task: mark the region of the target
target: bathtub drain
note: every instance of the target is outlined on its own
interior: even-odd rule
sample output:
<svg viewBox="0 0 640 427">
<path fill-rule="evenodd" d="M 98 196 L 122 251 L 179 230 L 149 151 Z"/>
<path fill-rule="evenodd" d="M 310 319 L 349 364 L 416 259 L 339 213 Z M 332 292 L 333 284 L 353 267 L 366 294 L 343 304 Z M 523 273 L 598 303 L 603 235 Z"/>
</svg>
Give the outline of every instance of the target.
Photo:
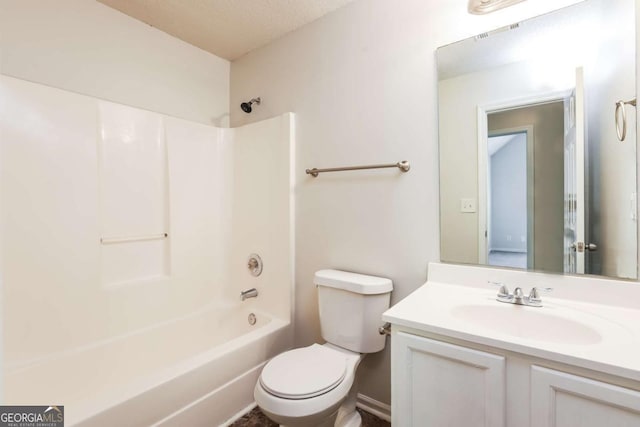
<svg viewBox="0 0 640 427">
<path fill-rule="evenodd" d="M 250 313 L 248 316 L 248 321 L 250 325 L 255 325 L 255 324 L 257 320 L 256 315 L 254 313 Z"/>
</svg>

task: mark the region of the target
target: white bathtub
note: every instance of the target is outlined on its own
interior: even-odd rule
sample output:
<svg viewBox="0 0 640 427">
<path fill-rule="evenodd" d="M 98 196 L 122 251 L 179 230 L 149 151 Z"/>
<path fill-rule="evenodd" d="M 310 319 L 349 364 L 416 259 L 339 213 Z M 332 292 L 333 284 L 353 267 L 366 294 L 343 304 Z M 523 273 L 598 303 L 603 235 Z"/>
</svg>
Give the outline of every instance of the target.
<svg viewBox="0 0 640 427">
<path fill-rule="evenodd" d="M 208 307 L 190 315 L 114 339 L 11 367 L 5 374 L 5 404 L 56 404 L 65 406 L 66 425 L 71 426 L 216 426 L 224 423 L 253 402 L 253 389 L 261 368 L 267 360 L 290 346 L 289 323 L 252 309 L 252 301 L 233 307 Z M 255 325 L 249 325 L 248 316 L 252 311 L 258 320 Z"/>
</svg>

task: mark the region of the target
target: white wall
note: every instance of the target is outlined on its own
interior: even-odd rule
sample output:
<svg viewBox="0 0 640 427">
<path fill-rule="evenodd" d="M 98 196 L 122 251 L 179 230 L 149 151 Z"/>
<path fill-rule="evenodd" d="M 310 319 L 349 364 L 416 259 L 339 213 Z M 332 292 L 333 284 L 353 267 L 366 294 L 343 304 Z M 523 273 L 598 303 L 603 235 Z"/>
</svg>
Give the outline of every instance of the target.
<svg viewBox="0 0 640 427">
<path fill-rule="evenodd" d="M 468 15 L 465 1 L 439 0 L 435 1 L 411 0 L 392 2 L 385 0 L 359 0 L 233 62 L 231 84 L 231 123 L 240 125 L 289 111 L 296 112 L 296 292 L 295 313 L 296 345 L 306 345 L 320 340 L 315 289 L 312 282 L 314 271 L 323 268 L 337 268 L 389 277 L 394 280 L 393 304 L 425 282 L 427 262 L 439 260 L 437 81 L 434 51 L 438 46 L 575 2 L 551 0 L 529 1 L 484 17 Z M 359 369 L 361 391 L 380 402 L 390 402 L 388 349 L 378 354 L 368 356 Z M 304 168 L 400 161 L 409 160 L 413 169 L 406 174 L 388 170 L 327 174 L 314 179 L 305 175 Z M 240 110 L 239 103 L 260 95 L 264 101 L 249 116 Z"/>
<path fill-rule="evenodd" d="M 230 65 L 228 61 L 197 48 L 93 0 L 59 0 L 53 1 L 31 0 L 0 0 L 0 73 L 11 76 L 161 113 L 216 126 L 226 126 L 228 121 Z"/>
</svg>

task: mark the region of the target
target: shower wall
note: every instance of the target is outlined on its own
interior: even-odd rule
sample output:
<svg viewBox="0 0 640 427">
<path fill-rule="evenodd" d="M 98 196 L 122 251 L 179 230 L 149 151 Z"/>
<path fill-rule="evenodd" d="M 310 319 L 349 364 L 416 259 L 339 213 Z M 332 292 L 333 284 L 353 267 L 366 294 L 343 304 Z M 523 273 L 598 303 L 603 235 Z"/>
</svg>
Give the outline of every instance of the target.
<svg viewBox="0 0 640 427">
<path fill-rule="evenodd" d="M 294 256 L 294 192 L 295 188 L 294 147 L 294 114 L 287 113 L 278 117 L 243 126 L 233 129 L 233 161 L 227 162 L 233 166 L 232 211 L 228 213 L 231 217 L 232 231 L 229 262 L 232 273 L 232 285 L 224 288 L 229 292 L 225 296 L 233 300 L 238 299 L 240 291 L 256 287 L 260 293 L 258 298 L 270 313 L 281 319 L 290 319 L 293 290 Z M 248 255 L 255 252 L 263 259 L 264 266 L 262 274 L 257 277 L 250 275 L 247 268 Z"/>
<path fill-rule="evenodd" d="M 288 322 L 292 276 L 290 151 L 292 146 L 292 116 L 284 115 L 240 129 L 217 128 L 72 93 L 0 75 L 0 192 L 2 204 L 0 215 L 1 270 L 3 287 L 3 369 L 11 369 L 61 354 L 191 313 L 205 305 L 238 305 L 240 288 L 260 287 L 260 308 Z M 246 255 L 257 251 L 266 263 L 264 277 L 272 282 L 268 287 L 246 272 Z M 274 302 L 273 310 L 263 303 Z M 118 242 L 122 237 L 133 241 Z"/>
</svg>

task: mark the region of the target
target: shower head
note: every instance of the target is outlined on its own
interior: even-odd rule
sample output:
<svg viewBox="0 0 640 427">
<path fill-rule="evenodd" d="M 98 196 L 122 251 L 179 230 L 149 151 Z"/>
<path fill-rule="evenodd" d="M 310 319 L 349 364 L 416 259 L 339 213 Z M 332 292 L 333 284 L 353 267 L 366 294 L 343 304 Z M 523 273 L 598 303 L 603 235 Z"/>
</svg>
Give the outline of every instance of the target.
<svg viewBox="0 0 640 427">
<path fill-rule="evenodd" d="M 252 111 L 252 104 L 255 103 L 260 106 L 261 100 L 260 96 L 252 99 L 248 102 L 244 102 L 240 105 L 242 110 L 246 113 L 251 113 Z"/>
</svg>

